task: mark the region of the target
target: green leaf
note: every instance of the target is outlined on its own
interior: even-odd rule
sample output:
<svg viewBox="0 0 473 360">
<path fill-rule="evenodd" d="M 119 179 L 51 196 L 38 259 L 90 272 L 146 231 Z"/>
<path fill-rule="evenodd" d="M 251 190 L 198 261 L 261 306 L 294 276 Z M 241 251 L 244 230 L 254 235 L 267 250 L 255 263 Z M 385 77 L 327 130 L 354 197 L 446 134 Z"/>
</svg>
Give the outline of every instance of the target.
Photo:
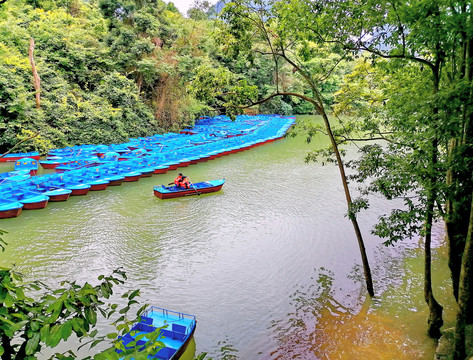
<svg viewBox="0 0 473 360">
<path fill-rule="evenodd" d="M 61 325 L 57 324 L 52 327 L 48 338 L 46 342 L 47 345 L 51 347 L 54 347 L 58 345 L 62 338 L 62 334 L 60 331 L 60 329 Z"/>
<path fill-rule="evenodd" d="M 25 296 L 23 291 L 22 288 L 18 287 L 16 290 L 16 294 L 18 302 L 19 301 L 21 301 L 25 299 Z"/>
<path fill-rule="evenodd" d="M 47 324 L 43 326 L 40 331 L 41 337 L 41 341 L 46 342 L 46 341 L 49 336 L 50 332 L 50 326 L 51 325 Z"/>
<path fill-rule="evenodd" d="M 5 306 L 8 307 L 12 307 L 14 303 L 14 299 L 13 298 L 10 294 L 9 292 L 8 292 L 5 297 L 4 302 Z"/>
<path fill-rule="evenodd" d="M 61 336 L 63 340 L 67 340 L 71 334 L 72 332 L 72 322 L 70 321 L 66 321 L 61 327 Z"/>
<path fill-rule="evenodd" d="M 31 330 L 35 331 L 35 332 L 39 330 L 40 329 L 40 325 L 39 321 L 32 320 L 30 324 L 31 328 Z"/>
<path fill-rule="evenodd" d="M 97 321 L 97 315 L 95 311 L 90 307 L 86 307 L 84 313 L 85 311 L 85 317 L 89 324 L 95 325 Z"/>
<path fill-rule="evenodd" d="M 38 346 L 40 339 L 40 333 L 36 332 L 37 333 L 34 333 L 32 338 L 30 338 L 27 342 L 25 351 L 27 355 L 31 355 L 34 354 Z"/>
<path fill-rule="evenodd" d="M 130 299 L 128 300 L 131 300 L 137 296 L 141 295 L 140 294 L 140 290 L 136 290 L 132 292 L 128 298 Z"/>
</svg>

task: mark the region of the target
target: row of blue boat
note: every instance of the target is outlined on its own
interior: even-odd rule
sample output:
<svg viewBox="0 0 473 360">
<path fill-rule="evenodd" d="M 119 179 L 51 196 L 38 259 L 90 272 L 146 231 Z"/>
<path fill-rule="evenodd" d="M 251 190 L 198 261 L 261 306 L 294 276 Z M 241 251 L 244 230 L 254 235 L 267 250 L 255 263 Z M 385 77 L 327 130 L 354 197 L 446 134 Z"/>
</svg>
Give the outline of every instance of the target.
<svg viewBox="0 0 473 360">
<path fill-rule="evenodd" d="M 241 151 L 282 138 L 295 121 L 295 117 L 274 115 L 259 115 L 257 116 L 240 116 L 233 122 L 227 117 L 204 118 L 197 120 L 195 126 L 177 133 L 157 134 L 148 137 L 133 139 L 126 143 L 108 145 L 84 145 L 52 150 L 48 154 L 47 159 L 39 162 L 45 168 L 55 169 L 54 173 L 24 178 L 7 176 L 0 182 L 0 218 L 16 217 L 24 210 L 44 208 L 51 201 L 65 201 L 72 195 L 85 195 L 91 190 L 103 190 L 109 186 L 115 186 L 127 182 L 137 181 L 142 177 L 165 173 L 165 172 Z M 17 163 L 29 163 L 24 158 Z M 49 162 L 45 167 L 42 162 Z"/>
</svg>

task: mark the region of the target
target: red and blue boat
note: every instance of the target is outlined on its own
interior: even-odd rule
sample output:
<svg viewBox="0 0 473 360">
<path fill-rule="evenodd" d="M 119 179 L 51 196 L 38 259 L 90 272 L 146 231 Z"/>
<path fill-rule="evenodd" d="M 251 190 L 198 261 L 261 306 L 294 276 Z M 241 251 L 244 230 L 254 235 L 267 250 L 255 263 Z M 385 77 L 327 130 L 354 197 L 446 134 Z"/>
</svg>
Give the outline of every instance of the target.
<svg viewBox="0 0 473 360">
<path fill-rule="evenodd" d="M 12 162 L 25 158 L 31 158 L 36 160 L 40 160 L 40 156 L 38 152 L 27 152 L 25 153 L 13 153 L 7 154 L 1 157 L 0 158 L 0 162 Z"/>
<path fill-rule="evenodd" d="M 221 179 L 215 180 L 201 182 L 197 183 L 193 183 L 189 189 L 187 189 L 175 186 L 167 186 L 161 185 L 153 187 L 154 195 L 162 199 L 166 199 L 197 195 L 216 192 L 220 190 L 225 182 L 225 179 Z"/>
</svg>

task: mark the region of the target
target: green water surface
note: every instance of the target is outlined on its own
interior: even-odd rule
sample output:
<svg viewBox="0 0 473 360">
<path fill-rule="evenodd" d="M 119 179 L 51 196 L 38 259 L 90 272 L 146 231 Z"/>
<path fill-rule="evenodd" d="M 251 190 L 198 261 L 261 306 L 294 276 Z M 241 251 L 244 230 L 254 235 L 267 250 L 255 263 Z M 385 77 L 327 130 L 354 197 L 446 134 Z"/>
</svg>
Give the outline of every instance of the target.
<svg viewBox="0 0 473 360">
<path fill-rule="evenodd" d="M 98 276 L 122 267 L 128 275 L 128 282 L 119 290 L 142 289 L 141 302 L 191 314 L 197 316 L 196 353 L 207 352 L 215 359 L 432 359 L 435 344 L 425 336 L 427 313 L 422 294 L 423 268 L 422 245 L 417 238 L 387 249 L 369 232 L 379 215 L 398 205 L 379 198 L 372 198 L 372 207 L 359 218 L 372 268 L 377 296 L 371 301 L 366 301 L 357 242 L 350 223 L 345 216 L 346 205 L 337 167 L 318 163 L 304 164 L 304 156 L 313 148 L 328 145 L 322 134 L 309 146 L 303 136 L 284 139 L 246 151 L 120 186 L 71 198 L 65 203 L 50 203 L 45 210 L 25 211 L 17 218 L 0 220 L 0 228 L 10 232 L 3 237 L 9 244 L 6 251 L 0 255 L 0 266 L 15 266 L 29 279 L 39 279 L 54 287 L 63 279 L 94 282 Z M 182 172 L 195 182 L 224 178 L 227 182 L 219 193 L 161 201 L 153 195 L 152 186 L 170 183 L 178 172 Z M 442 225 L 437 225 L 434 251 L 435 291 L 445 309 L 447 327 L 451 323 L 453 303 L 450 295 L 445 251 L 442 241 Z M 11 164 L 2 164 L 0 171 L 11 170 Z M 350 149 L 349 156 L 356 156 L 356 147 Z"/>
</svg>

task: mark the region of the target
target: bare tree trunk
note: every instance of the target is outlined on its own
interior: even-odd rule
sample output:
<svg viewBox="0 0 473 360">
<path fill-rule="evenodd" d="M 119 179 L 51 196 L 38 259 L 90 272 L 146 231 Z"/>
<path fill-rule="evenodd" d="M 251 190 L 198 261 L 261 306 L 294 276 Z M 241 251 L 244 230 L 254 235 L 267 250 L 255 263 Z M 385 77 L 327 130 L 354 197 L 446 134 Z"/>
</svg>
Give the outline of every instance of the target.
<svg viewBox="0 0 473 360">
<path fill-rule="evenodd" d="M 2 355 L 1 356 L 1 360 L 11 360 L 14 353 L 14 350 L 11 344 L 11 341 L 9 337 L 2 333 L 1 336 L 1 343 L 4 351 Z"/>
<path fill-rule="evenodd" d="M 35 95 L 36 99 L 36 108 L 39 109 L 41 100 L 40 99 L 40 94 L 41 90 L 40 83 L 40 78 L 37 72 L 36 68 L 33 54 L 34 50 L 34 40 L 35 39 L 31 38 L 29 44 L 29 60 L 32 68 L 33 76 L 33 82 L 36 93 Z"/>
<path fill-rule="evenodd" d="M 462 260 L 459 286 L 458 303 L 459 308 L 457 314 L 455 331 L 453 360 L 464 360 L 466 355 L 465 342 L 465 325 L 467 324 L 469 303 L 470 303 L 472 297 L 471 290 L 471 285 L 473 281 L 473 200 L 471 203 L 470 220 L 468 232 Z"/>
<path fill-rule="evenodd" d="M 431 174 L 430 185 L 430 189 L 428 189 L 427 202 L 427 209 L 426 219 L 424 225 L 426 234 L 425 235 L 425 243 L 424 282 L 424 296 L 430 311 L 428 322 L 428 334 L 430 337 L 438 339 L 441 335 L 440 329 L 443 324 L 442 314 L 443 310 L 442 306 L 438 303 L 434 297 L 432 289 L 431 268 L 431 243 L 432 233 L 433 215 L 436 196 L 436 192 L 435 188 L 436 178 L 435 174 Z M 434 140 L 432 146 L 432 164 L 435 169 L 437 162 L 437 140 Z"/>
</svg>

